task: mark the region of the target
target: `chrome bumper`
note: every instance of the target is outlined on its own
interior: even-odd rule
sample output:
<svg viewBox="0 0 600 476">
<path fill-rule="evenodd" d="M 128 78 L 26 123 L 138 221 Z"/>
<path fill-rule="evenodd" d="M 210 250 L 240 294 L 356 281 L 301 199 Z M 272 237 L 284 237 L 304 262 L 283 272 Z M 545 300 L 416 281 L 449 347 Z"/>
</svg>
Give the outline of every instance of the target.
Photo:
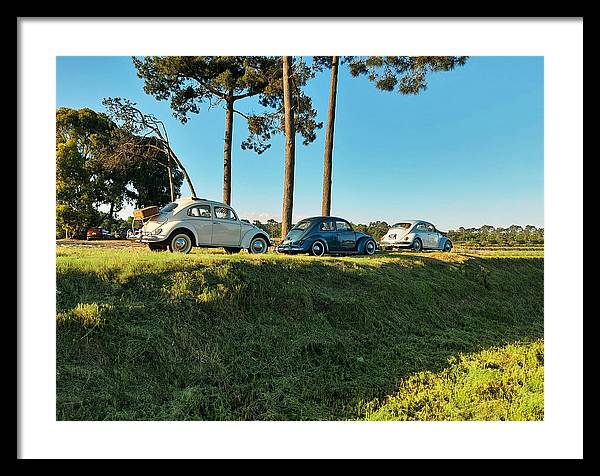
<svg viewBox="0 0 600 476">
<path fill-rule="evenodd" d="M 291 245 L 287 244 L 285 245 L 279 245 L 276 249 L 277 252 L 299 252 L 301 251 L 301 247 L 297 245 Z"/>
<path fill-rule="evenodd" d="M 385 249 L 402 248 L 407 248 L 411 247 L 413 243 L 411 242 L 381 242 L 380 241 L 379 246 L 381 249 Z"/>
<path fill-rule="evenodd" d="M 131 235 L 130 237 L 126 238 L 131 241 L 143 243 L 154 243 L 163 241 L 167 238 L 166 237 L 158 235 L 145 234 L 139 233 L 141 234 Z"/>
</svg>

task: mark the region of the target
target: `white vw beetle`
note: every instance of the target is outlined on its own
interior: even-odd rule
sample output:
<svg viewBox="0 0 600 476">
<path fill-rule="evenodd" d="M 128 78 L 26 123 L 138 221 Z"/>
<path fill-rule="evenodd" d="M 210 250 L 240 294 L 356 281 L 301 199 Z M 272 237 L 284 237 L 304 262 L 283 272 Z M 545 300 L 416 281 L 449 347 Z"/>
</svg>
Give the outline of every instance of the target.
<svg viewBox="0 0 600 476">
<path fill-rule="evenodd" d="M 424 249 L 439 250 L 447 252 L 451 251 L 452 247 L 452 243 L 448 237 L 443 233 L 437 230 L 433 224 L 420 220 L 405 220 L 400 222 L 393 224 L 386 234 L 381 238 L 380 247 L 385 250 L 412 249 L 416 251 L 421 251 Z"/>
<path fill-rule="evenodd" d="M 266 253 L 271 242 L 268 233 L 245 220 L 240 220 L 234 210 L 226 204 L 199 198 L 181 198 L 168 204 L 154 215 L 143 220 L 143 225 L 133 238 L 147 244 L 151 250 L 164 250 L 168 248 L 171 252 L 189 253 L 194 246 L 201 247 L 223 247 L 227 253 L 235 253 L 247 248 L 249 253 L 256 254 Z"/>
</svg>

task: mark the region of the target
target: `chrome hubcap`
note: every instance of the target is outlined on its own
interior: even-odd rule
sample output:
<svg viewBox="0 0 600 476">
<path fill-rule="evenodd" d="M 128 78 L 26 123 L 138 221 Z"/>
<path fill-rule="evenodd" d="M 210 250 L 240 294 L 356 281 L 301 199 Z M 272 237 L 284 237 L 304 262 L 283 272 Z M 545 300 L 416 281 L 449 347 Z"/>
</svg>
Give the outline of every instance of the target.
<svg viewBox="0 0 600 476">
<path fill-rule="evenodd" d="M 366 246 L 366 249 L 368 254 L 372 254 L 373 253 L 375 248 L 375 244 L 372 242 L 368 242 Z"/>
<path fill-rule="evenodd" d="M 254 253 L 260 253 L 264 252 L 266 246 L 263 240 L 259 239 L 258 239 L 254 241 L 252 245 L 252 249 Z"/>
<path fill-rule="evenodd" d="M 323 249 L 320 243 L 315 243 L 312 248 L 315 255 L 319 255 L 319 256 L 323 253 Z"/>
<path fill-rule="evenodd" d="M 188 245 L 188 241 L 183 237 L 178 237 L 174 242 L 174 248 L 178 251 L 182 251 L 186 249 Z"/>
</svg>

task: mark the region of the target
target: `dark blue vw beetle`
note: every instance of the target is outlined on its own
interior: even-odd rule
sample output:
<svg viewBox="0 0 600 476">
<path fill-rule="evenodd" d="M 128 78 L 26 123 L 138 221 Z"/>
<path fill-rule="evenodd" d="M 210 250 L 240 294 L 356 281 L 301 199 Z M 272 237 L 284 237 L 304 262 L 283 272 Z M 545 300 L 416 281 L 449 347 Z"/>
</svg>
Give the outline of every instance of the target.
<svg viewBox="0 0 600 476">
<path fill-rule="evenodd" d="M 278 252 L 287 253 L 309 253 L 314 256 L 322 256 L 326 253 L 335 254 L 360 254 L 373 255 L 377 246 L 373 237 L 354 230 L 349 222 L 341 218 L 328 216 L 318 216 L 304 219 L 300 221 L 288 232 L 280 246 L 276 247 Z"/>
</svg>

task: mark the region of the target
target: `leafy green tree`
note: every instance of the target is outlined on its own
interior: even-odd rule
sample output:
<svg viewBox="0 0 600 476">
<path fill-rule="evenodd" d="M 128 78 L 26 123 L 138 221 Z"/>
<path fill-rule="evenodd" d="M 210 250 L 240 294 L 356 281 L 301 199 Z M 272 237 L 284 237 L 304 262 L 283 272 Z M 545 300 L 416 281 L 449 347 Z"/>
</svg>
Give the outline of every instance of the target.
<svg viewBox="0 0 600 476">
<path fill-rule="evenodd" d="M 376 240 L 380 240 L 387 232 L 391 226 L 387 222 L 378 220 L 374 222 L 370 222 L 367 228 L 367 233 L 374 237 Z"/>
<path fill-rule="evenodd" d="M 56 113 L 56 166 L 57 236 L 64 234 L 67 237 L 83 237 L 86 228 L 96 225 L 101 216 L 96 207 L 105 202 L 110 192 L 106 178 L 103 174 L 101 165 L 96 156 L 97 150 L 103 146 L 110 134 L 113 126 L 107 116 L 86 108 L 78 110 L 67 108 L 59 108 Z"/>
<path fill-rule="evenodd" d="M 116 212 L 122 209 L 125 199 L 123 191 L 128 181 L 127 170 L 120 168 L 108 168 L 104 162 L 102 153 L 109 145 L 111 136 L 117 129 L 114 123 L 104 114 L 85 108 L 78 110 L 60 107 L 57 111 L 57 199 L 59 205 L 68 205 L 68 207 L 59 206 L 57 210 L 59 216 L 80 216 L 83 223 L 78 227 L 82 228 L 87 221 L 89 227 L 100 218 L 90 210 L 101 205 L 109 206 L 106 218 L 109 225 L 114 221 Z M 80 210 L 73 215 L 72 210 Z"/>
<path fill-rule="evenodd" d="M 231 184 L 233 121 L 234 114 L 238 114 L 247 121 L 249 136 L 241 142 L 241 147 L 261 154 L 270 147 L 270 141 L 273 136 L 284 131 L 282 58 L 269 56 L 155 56 L 132 59 L 139 75 L 144 81 L 144 91 L 159 100 L 169 100 L 175 117 L 185 124 L 189 119 L 189 115 L 199 113 L 203 104 L 211 107 L 222 106 L 225 110 L 223 202 L 231 204 Z M 315 140 L 316 136 L 315 130 L 323 126 L 315 121 L 316 114 L 310 98 L 302 93 L 299 88 L 305 83 L 311 73 L 309 69 L 296 67 L 294 76 L 296 92 L 294 99 L 296 106 L 295 114 L 296 131 L 303 135 L 305 145 Z M 259 114 L 246 114 L 237 108 L 237 102 L 254 96 L 265 110 Z"/>
<path fill-rule="evenodd" d="M 180 189 L 183 182 L 183 173 L 178 169 L 171 170 L 170 180 L 168 168 L 157 166 L 150 160 L 142 160 L 137 161 L 132 167 L 129 172 L 130 182 L 132 189 L 127 189 L 127 193 L 129 200 L 133 202 L 137 208 L 140 208 L 152 205 L 162 206 L 180 197 Z M 166 155 L 162 159 L 166 164 L 167 160 Z"/>
<path fill-rule="evenodd" d="M 207 103 L 209 108 L 218 105 L 223 105 L 226 112 L 224 146 L 224 173 L 223 202 L 231 204 L 231 161 L 233 126 L 233 115 L 240 112 L 235 109 L 236 102 L 249 97 L 267 95 L 272 84 L 281 78 L 280 58 L 275 57 L 257 56 L 152 56 L 141 59 L 133 57 L 133 62 L 141 79 L 145 80 L 144 91 L 160 100 L 170 100 L 170 104 L 175 116 L 183 123 L 188 121 L 190 113 L 200 113 L 200 104 Z"/>
<path fill-rule="evenodd" d="M 449 71 L 458 66 L 463 66 L 467 61 L 467 56 L 371 56 L 367 57 L 346 57 L 352 77 L 366 76 L 370 82 L 374 82 L 377 88 L 384 91 L 397 91 L 402 94 L 418 94 L 428 88 L 427 78 L 430 73 L 435 72 Z"/>
<path fill-rule="evenodd" d="M 83 237 L 86 229 L 93 226 L 103 226 L 110 229 L 117 227 L 116 213 L 129 201 L 140 205 L 165 203 L 170 200 L 169 183 L 166 170 L 169 157 L 166 151 L 155 146 L 159 143 L 151 137 L 135 136 L 113 123 L 107 115 L 86 108 L 78 110 L 60 107 L 56 113 L 56 157 L 57 237 Z M 179 170 L 174 170 L 172 180 L 174 191 L 178 194 L 183 175 Z M 132 141 L 139 147 L 127 148 L 125 139 Z M 98 212 L 101 205 L 109 208 L 107 213 Z"/>
<path fill-rule="evenodd" d="M 169 157 L 168 152 L 164 150 L 159 142 L 150 137 L 135 136 L 121 129 L 112 137 L 110 145 L 103 155 L 104 159 L 104 165 L 110 173 L 118 175 L 124 172 L 126 176 L 126 185 L 121 191 L 125 200 L 134 204 L 139 208 L 151 205 L 161 206 L 179 197 L 184 175 Z"/>
</svg>

